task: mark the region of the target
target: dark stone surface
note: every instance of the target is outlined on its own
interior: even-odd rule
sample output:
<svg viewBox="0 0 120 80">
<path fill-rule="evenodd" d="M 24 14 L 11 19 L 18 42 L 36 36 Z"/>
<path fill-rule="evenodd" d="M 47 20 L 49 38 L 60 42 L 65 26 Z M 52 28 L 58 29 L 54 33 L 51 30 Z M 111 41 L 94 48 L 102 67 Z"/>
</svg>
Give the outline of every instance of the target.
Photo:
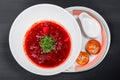
<svg viewBox="0 0 120 80">
<path fill-rule="evenodd" d="M 110 79 L 112 80 L 120 78 L 118 73 L 120 70 L 120 61 L 119 63 L 120 57 L 120 17 L 120 0 L 0 0 L 0 80 L 106 80 Z M 91 8 L 95 10 L 102 15 L 107 22 L 109 26 L 111 33 L 111 44 L 110 49 L 106 57 L 98 66 L 91 70 L 85 72 L 79 73 L 81 72 L 73 73 L 62 73 L 57 75 L 46 77 L 33 74 L 25 70 L 21 67 L 18 64 L 13 57 L 10 51 L 9 46 L 9 41 L 8 43 L 9 35 L 9 31 L 11 27 L 12 23 L 19 13 L 25 9 L 31 6 L 36 4 L 40 4 L 41 3 L 50 3 L 58 5 L 64 8 L 72 6 L 83 6 Z"/>
</svg>

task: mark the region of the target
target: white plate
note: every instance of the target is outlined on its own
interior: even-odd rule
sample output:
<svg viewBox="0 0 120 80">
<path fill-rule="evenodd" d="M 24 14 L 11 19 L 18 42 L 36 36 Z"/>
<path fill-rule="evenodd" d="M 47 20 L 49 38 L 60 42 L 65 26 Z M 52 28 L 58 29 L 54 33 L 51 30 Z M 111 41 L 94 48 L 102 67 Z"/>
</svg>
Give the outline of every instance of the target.
<svg viewBox="0 0 120 80">
<path fill-rule="evenodd" d="M 77 21 L 78 19 L 78 15 L 74 15 L 73 12 L 73 10 L 75 10 L 79 12 L 79 11 L 82 12 L 86 12 L 92 15 L 92 17 L 93 17 L 100 23 L 102 31 L 100 36 L 96 38 L 95 39 L 99 41 L 101 44 L 101 49 L 100 53 L 99 53 L 96 55 L 90 56 L 90 58 L 89 62 L 85 65 L 84 66 L 78 65 L 75 61 L 74 63 L 71 67 L 66 70 L 65 72 L 80 72 L 84 71 L 89 70 L 95 67 L 102 62 L 105 57 L 106 56 L 109 49 L 110 43 L 110 32 L 108 26 L 106 22 L 100 14 L 93 10 L 89 8 L 80 6 L 72 6 L 74 7 L 69 7 L 65 9 L 72 14 Z M 82 36 L 82 44 L 81 51 L 86 51 L 85 48 L 86 42 L 91 39 L 85 36 L 83 30 L 82 32 L 82 28 L 81 30 Z M 81 29 L 82 27 L 80 26 Z"/>
<path fill-rule="evenodd" d="M 68 12 L 62 8 L 58 6 L 49 4 L 39 4 L 28 8 L 18 15 L 18 16 L 13 23 L 10 30 L 9 39 L 9 43 L 12 54 L 19 65 L 23 67 L 25 69 L 35 74 L 42 75 L 52 75 L 57 74 L 64 71 L 65 70 L 72 65 L 75 61 L 81 48 L 81 40 L 82 42 L 81 32 L 78 24 L 73 16 Z M 24 53 L 23 46 L 23 42 L 24 36 L 26 32 L 31 26 L 31 25 L 40 20 L 52 20 L 57 22 L 63 25 L 70 34 L 72 43 L 71 52 L 70 56 L 64 63 L 57 67 L 49 69 L 43 68 L 41 68 L 31 63 L 26 57 Z"/>
</svg>

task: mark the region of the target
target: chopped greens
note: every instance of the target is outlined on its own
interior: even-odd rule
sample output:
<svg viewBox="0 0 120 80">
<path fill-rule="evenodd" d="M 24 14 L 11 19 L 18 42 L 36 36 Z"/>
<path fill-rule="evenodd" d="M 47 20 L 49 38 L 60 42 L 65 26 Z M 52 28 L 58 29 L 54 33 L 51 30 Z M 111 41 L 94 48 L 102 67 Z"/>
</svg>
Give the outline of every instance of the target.
<svg viewBox="0 0 120 80">
<path fill-rule="evenodd" d="M 41 39 L 40 43 L 39 43 L 43 50 L 43 52 L 46 52 L 47 53 L 51 51 L 51 50 L 55 50 L 55 43 L 54 45 L 55 40 L 53 39 L 51 39 L 53 38 L 47 35 L 45 35 L 44 38 Z"/>
</svg>

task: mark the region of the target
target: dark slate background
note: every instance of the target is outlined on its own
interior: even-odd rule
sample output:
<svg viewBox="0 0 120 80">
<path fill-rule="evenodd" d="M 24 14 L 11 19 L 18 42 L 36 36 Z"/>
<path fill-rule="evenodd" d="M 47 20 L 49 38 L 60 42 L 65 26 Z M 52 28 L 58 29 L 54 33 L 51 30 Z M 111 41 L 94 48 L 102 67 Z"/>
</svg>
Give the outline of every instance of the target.
<svg viewBox="0 0 120 80">
<path fill-rule="evenodd" d="M 109 80 L 107 79 L 113 80 L 117 79 L 118 80 L 119 76 L 120 68 L 120 29 L 120 0 L 0 0 L 0 80 Z M 101 64 L 94 68 L 94 69 L 84 72 L 80 73 L 80 72 L 75 73 L 71 73 L 65 74 L 67 73 L 62 73 L 57 75 L 46 77 L 33 74 L 25 70 L 21 67 L 18 64 L 13 57 L 10 51 L 9 46 L 9 41 L 8 43 L 9 35 L 9 31 L 11 27 L 12 23 L 19 13 L 25 9 L 31 6 L 36 4 L 40 4 L 41 3 L 49 3 L 58 5 L 64 8 L 72 6 L 83 6 L 91 8 L 94 10 L 95 10 L 104 17 L 108 24 L 111 32 L 111 44 L 110 49 L 107 55 Z"/>
</svg>

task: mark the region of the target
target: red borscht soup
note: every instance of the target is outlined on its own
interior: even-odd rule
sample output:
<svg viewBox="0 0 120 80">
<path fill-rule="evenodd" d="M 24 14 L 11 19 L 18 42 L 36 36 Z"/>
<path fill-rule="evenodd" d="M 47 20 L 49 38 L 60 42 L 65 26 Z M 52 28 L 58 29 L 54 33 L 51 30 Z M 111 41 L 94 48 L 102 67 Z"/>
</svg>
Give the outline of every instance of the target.
<svg viewBox="0 0 120 80">
<path fill-rule="evenodd" d="M 52 68 L 57 66 L 61 64 L 66 60 L 70 53 L 71 46 L 71 42 L 70 37 L 67 31 L 59 24 L 53 21 L 42 21 L 40 22 L 34 23 L 28 31 L 26 32 L 24 42 L 24 50 L 29 59 L 34 63 L 39 66 L 45 68 Z"/>
</svg>

